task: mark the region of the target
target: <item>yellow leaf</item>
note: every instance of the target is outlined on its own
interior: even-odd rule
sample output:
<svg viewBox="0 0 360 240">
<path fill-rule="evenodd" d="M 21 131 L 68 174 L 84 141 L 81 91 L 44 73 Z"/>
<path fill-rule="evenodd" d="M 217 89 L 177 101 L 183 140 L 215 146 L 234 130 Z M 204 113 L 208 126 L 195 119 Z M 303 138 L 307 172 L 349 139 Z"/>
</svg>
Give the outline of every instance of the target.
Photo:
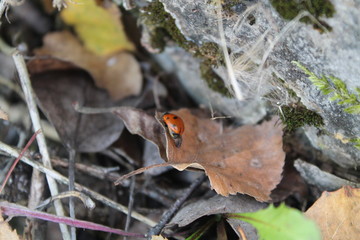
<svg viewBox="0 0 360 240">
<path fill-rule="evenodd" d="M 100 6 L 98 6 L 94 0 L 83 0 L 83 1 L 74 3 L 73 1 L 69 2 L 68 7 L 62 10 L 61 15 L 62 19 L 68 24 L 73 26 L 86 47 L 90 50 L 99 55 L 108 55 L 118 51 L 127 50 L 134 50 L 134 45 L 127 38 L 120 20 L 120 15 L 116 5 L 112 3 L 109 8 L 105 9 Z"/>
</svg>

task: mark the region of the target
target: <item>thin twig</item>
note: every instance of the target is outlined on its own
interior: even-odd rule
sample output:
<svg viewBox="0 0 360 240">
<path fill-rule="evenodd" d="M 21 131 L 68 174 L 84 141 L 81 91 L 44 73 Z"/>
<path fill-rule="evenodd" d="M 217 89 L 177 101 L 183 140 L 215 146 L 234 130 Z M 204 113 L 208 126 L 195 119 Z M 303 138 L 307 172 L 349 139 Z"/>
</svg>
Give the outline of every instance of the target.
<svg viewBox="0 0 360 240">
<path fill-rule="evenodd" d="M 126 179 L 127 179 L 132 176 L 137 175 L 146 171 L 152 168 L 158 167 L 162 167 L 169 166 L 169 163 L 159 163 L 161 164 L 156 164 L 140 168 L 130 172 L 131 173 L 126 174 L 122 176 L 114 182 L 115 185 L 119 185 L 120 183 Z"/>
<path fill-rule="evenodd" d="M 0 208 L 3 214 L 11 217 L 16 216 L 23 216 L 36 218 L 54 222 L 60 223 L 79 228 L 88 229 L 107 232 L 118 234 L 123 236 L 127 236 L 145 238 L 144 234 L 135 233 L 127 232 L 117 229 L 112 228 L 102 225 L 91 222 L 80 220 L 75 220 L 71 218 L 67 217 L 59 217 L 59 216 L 46 213 L 34 210 L 15 204 L 4 201 L 0 201 Z"/>
<path fill-rule="evenodd" d="M 113 181 L 117 180 L 120 176 L 117 172 L 114 172 L 119 170 L 119 166 L 113 167 L 105 168 L 95 165 L 88 165 L 80 163 L 76 163 L 75 165 L 76 169 L 89 175 L 97 178 L 103 180 L 108 180 L 113 182 Z M 65 162 L 64 160 L 52 158 L 51 160 L 54 167 L 59 166 L 63 167 L 67 167 L 69 166 L 68 162 Z"/>
<path fill-rule="evenodd" d="M 76 153 L 75 149 L 71 148 L 73 149 L 69 149 L 69 166 L 68 170 L 69 182 L 69 192 L 74 191 L 75 187 L 74 188 L 75 178 L 75 161 Z M 69 199 L 69 207 L 70 217 L 75 220 L 76 216 L 74 204 L 74 199 L 75 198 L 71 197 Z M 75 227 L 71 227 L 71 238 L 72 240 L 76 240 L 76 229 Z"/>
<path fill-rule="evenodd" d="M 92 198 L 97 200 L 108 206 L 117 210 L 123 213 L 127 214 L 128 210 L 127 207 L 117 203 L 106 197 L 79 184 L 75 183 L 75 189 L 88 195 Z M 48 176 L 54 179 L 63 184 L 68 185 L 70 181 L 65 177 L 56 171 L 52 169 L 50 169 L 39 163 L 31 160 L 25 157 L 21 157 L 21 161 L 46 174 Z M 156 222 L 138 213 L 133 211 L 131 215 L 132 217 L 149 226 L 152 227 L 156 225 Z M 0 150 L 15 158 L 19 155 L 18 151 L 0 141 Z"/>
<path fill-rule="evenodd" d="M 30 146 L 35 139 L 35 138 L 40 132 L 40 130 L 36 131 L 38 132 L 35 132 L 24 148 L 21 152 L 18 158 L 14 161 L 5 178 L 3 183 L 0 188 L 0 193 L 1 193 L 7 182 L 12 172 L 22 156 L 23 156 L 26 151 Z"/>
<path fill-rule="evenodd" d="M 45 207 L 51 203 L 53 201 L 57 199 L 60 199 L 70 197 L 74 197 L 78 198 L 82 201 L 86 208 L 92 209 L 95 208 L 95 204 L 92 200 L 91 198 L 84 194 L 76 191 L 66 191 L 68 192 L 63 192 L 56 196 L 52 197 L 49 198 L 43 201 L 40 205 L 35 208 L 38 210 L 39 210 Z"/>
<path fill-rule="evenodd" d="M 134 175 L 131 179 L 131 181 L 129 190 L 129 194 L 128 211 L 129 209 L 126 219 L 126 221 L 124 230 L 127 232 L 130 226 L 131 220 L 131 214 L 134 202 L 134 193 L 136 180 L 135 182 L 135 177 Z M 123 239 L 123 240 L 127 240 L 127 239 L 126 235 Z"/>
<path fill-rule="evenodd" d="M 153 235 L 157 235 L 161 232 L 164 227 L 171 219 L 174 215 L 195 189 L 199 187 L 201 183 L 205 180 L 206 176 L 204 175 L 197 179 L 191 184 L 189 188 L 185 190 L 184 194 L 178 199 L 175 202 L 168 211 L 164 214 L 160 220 L 157 225 L 149 230 L 147 236 L 148 240 L 151 240 Z"/>
<path fill-rule="evenodd" d="M 34 97 L 33 91 L 24 59 L 22 55 L 17 51 L 13 55 L 13 59 L 17 70 L 19 75 L 19 77 L 29 111 L 33 126 L 35 131 L 41 129 L 39 113 L 37 107 Z M 44 135 L 41 133 L 37 135 L 37 141 L 42 158 L 43 163 L 47 168 L 51 169 L 51 163 Z M 58 195 L 59 191 L 55 180 L 48 176 L 46 176 L 50 191 L 52 196 Z M 64 216 L 64 210 L 62 205 L 60 201 L 55 201 L 54 204 L 56 213 L 60 216 Z M 60 228 L 62 233 L 63 239 L 70 240 L 70 235 L 67 226 L 63 224 L 60 224 Z"/>
</svg>

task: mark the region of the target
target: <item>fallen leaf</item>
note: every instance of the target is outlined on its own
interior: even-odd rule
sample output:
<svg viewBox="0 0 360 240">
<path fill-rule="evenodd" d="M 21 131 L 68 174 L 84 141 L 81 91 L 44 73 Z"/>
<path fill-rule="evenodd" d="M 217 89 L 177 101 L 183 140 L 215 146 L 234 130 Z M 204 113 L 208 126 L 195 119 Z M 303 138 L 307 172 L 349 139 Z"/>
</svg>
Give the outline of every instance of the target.
<svg viewBox="0 0 360 240">
<path fill-rule="evenodd" d="M 322 233 L 323 239 L 342 240 L 358 239 L 360 232 L 359 221 L 360 223 L 360 190 L 348 186 L 346 186 L 334 192 L 323 192 L 322 196 L 308 209 L 305 215 L 317 223 Z"/>
<path fill-rule="evenodd" d="M 167 238 L 165 238 L 160 235 L 155 235 L 153 236 L 152 236 L 151 240 L 167 240 Z"/>
<path fill-rule="evenodd" d="M 17 234 L 16 230 L 12 230 L 8 223 L 9 222 L 4 222 L 4 220 L 2 216 L 2 214 L 0 211 L 0 240 L 19 240 L 19 238 Z"/>
<path fill-rule="evenodd" d="M 203 200 L 199 200 L 184 207 L 176 214 L 167 227 L 169 228 L 175 225 L 182 227 L 186 226 L 190 224 L 196 220 L 204 216 L 219 214 L 233 213 L 238 212 L 250 212 L 259 210 L 266 207 L 266 204 L 258 202 L 252 198 L 248 196 L 244 195 L 240 195 L 225 197 L 217 195 L 209 199 Z M 241 227 L 244 231 L 248 239 L 257 239 L 256 230 L 249 224 L 245 222 L 234 219 L 227 219 L 227 220 L 234 230 L 240 236 L 238 232 L 238 228 Z"/>
<path fill-rule="evenodd" d="M 156 117 L 151 116 L 142 110 L 134 108 L 128 107 L 120 107 L 115 110 L 114 109 L 114 113 L 123 120 L 126 127 L 130 133 L 139 135 L 155 144 L 158 148 L 161 156 L 165 161 L 166 157 L 165 140 L 164 131 L 162 127 L 155 118 Z"/>
<path fill-rule="evenodd" d="M 131 133 L 140 135 L 158 145 L 161 157 L 178 170 L 183 170 L 189 167 L 204 169 L 209 178 L 212 188 L 219 194 L 226 196 L 230 194 L 244 193 L 254 197 L 260 201 L 266 201 L 270 200 L 270 193 L 280 181 L 285 154 L 282 148 L 282 127 L 276 124 L 277 119 L 273 119 L 269 122 L 265 122 L 257 126 L 246 125 L 238 128 L 223 128 L 221 124 L 215 122 L 209 119 L 199 118 L 191 114 L 189 110 L 183 109 L 172 112 L 182 118 L 185 124 L 185 131 L 182 137 L 182 144 L 180 148 L 176 147 L 174 142 L 167 131 L 158 129 L 162 124 L 155 124 L 154 118 L 139 110 L 123 108 L 115 111 L 118 116 L 124 120 L 126 126 Z M 166 133 L 165 147 L 163 132 Z"/>
<path fill-rule="evenodd" d="M 209 119 L 204 119 L 198 118 L 185 109 L 172 112 L 181 117 L 186 124 L 186 130 L 183 135 L 183 143 L 181 148 L 177 148 L 170 136 L 166 133 L 167 139 L 167 155 L 170 163 L 179 170 L 183 170 L 189 167 L 204 169 L 209 178 L 212 188 L 219 194 L 226 196 L 230 194 L 244 193 L 254 197 L 260 201 L 266 201 L 270 200 L 270 193 L 281 180 L 281 175 L 285 157 L 285 153 L 282 149 L 282 130 L 281 126 L 276 124 L 277 120 L 275 118 L 270 121 L 257 126 L 247 125 L 237 128 L 224 128 L 219 124 Z"/>
<path fill-rule="evenodd" d="M 61 17 L 66 23 L 73 26 L 87 48 L 98 55 L 107 55 L 115 53 L 119 51 L 130 50 L 130 51 L 134 50 L 134 46 L 132 42 L 128 41 L 121 22 L 119 10 L 115 3 L 108 3 L 106 9 L 98 5 L 95 0 L 85 0 L 87 1 L 70 2 L 67 7 L 61 11 Z"/>
<path fill-rule="evenodd" d="M 133 95 L 137 95 L 141 92 L 142 86 L 142 76 L 139 64 L 131 53 L 121 52 L 108 56 L 98 56 L 83 47 L 79 40 L 70 33 L 66 31 L 47 34 L 43 39 L 44 45 L 40 48 L 35 50 L 35 55 L 40 56 L 49 55 L 62 60 L 70 62 L 82 68 L 90 73 L 95 81 L 98 87 L 106 89 L 114 100 L 118 100 Z"/>
<path fill-rule="evenodd" d="M 275 208 L 274 205 L 271 205 L 267 208 L 256 212 L 227 214 L 226 217 L 238 219 L 252 224 L 256 228 L 259 235 L 260 239 L 293 240 L 321 240 L 320 232 L 315 223 L 304 216 L 299 210 L 287 207 L 283 202 L 281 205 Z"/>
<path fill-rule="evenodd" d="M 91 76 L 81 69 L 73 67 L 68 63 L 61 64 L 61 61 L 54 59 L 38 59 L 28 62 L 28 69 L 36 69 L 31 76 L 32 84 L 42 110 L 55 127 L 59 135 L 66 146 L 81 152 L 95 152 L 103 150 L 115 141 L 119 136 L 123 128 L 123 123 L 110 113 L 102 114 L 87 115 L 76 112 L 72 103 L 77 102 L 81 105 L 97 107 L 110 107 L 116 105 L 110 98 L 106 91 L 99 89 L 93 84 Z M 59 70 L 52 69 L 47 71 L 46 66 L 59 66 Z M 41 72 L 39 66 L 45 67 Z"/>
</svg>

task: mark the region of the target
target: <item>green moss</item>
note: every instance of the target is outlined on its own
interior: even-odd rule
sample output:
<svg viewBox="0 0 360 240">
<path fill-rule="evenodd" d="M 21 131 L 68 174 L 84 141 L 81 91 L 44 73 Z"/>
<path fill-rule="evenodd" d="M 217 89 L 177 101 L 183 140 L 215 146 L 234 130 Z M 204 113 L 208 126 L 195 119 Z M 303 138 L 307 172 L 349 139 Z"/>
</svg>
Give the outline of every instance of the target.
<svg viewBox="0 0 360 240">
<path fill-rule="evenodd" d="M 330 31 L 331 27 L 323 21 L 319 20 L 320 17 L 332 17 L 335 12 L 335 9 L 330 0 L 308 0 L 304 1 L 292 0 L 270 0 L 271 4 L 284 19 L 291 20 L 297 16 L 301 11 L 307 11 L 311 14 L 324 26 Z M 313 24 L 314 28 L 321 30 L 321 26 L 320 26 L 308 17 L 304 17 L 299 21 L 309 24 Z"/>
<path fill-rule="evenodd" d="M 222 0 L 222 11 L 226 14 L 232 14 L 236 12 L 234 9 L 238 4 L 241 4 L 242 0 Z"/>
<path fill-rule="evenodd" d="M 166 45 L 167 41 L 171 40 L 187 51 L 193 54 L 193 56 L 202 60 L 200 72 L 202 76 L 210 88 L 226 96 L 230 97 L 230 94 L 223 81 L 211 68 L 211 66 L 215 66 L 224 65 L 224 57 L 221 48 L 215 43 L 211 42 L 203 43 L 200 47 L 185 38 L 177 27 L 174 20 L 170 14 L 166 12 L 162 3 L 157 0 L 155 0 L 146 7 L 142 9 L 141 17 L 146 25 L 147 25 L 151 33 L 151 43 L 152 47 L 159 49 L 162 51 Z"/>
<path fill-rule="evenodd" d="M 229 91 L 225 85 L 223 81 L 214 71 L 209 65 L 203 62 L 203 63 L 200 64 L 200 69 L 202 78 L 203 78 L 209 87 L 211 89 L 227 97 L 231 97 L 231 95 Z"/>
<path fill-rule="evenodd" d="M 285 125 L 285 130 L 289 132 L 292 132 L 298 128 L 302 127 L 306 125 L 318 127 L 320 127 L 324 125 L 322 117 L 318 114 L 308 109 L 301 105 L 299 106 L 285 106 L 281 107 L 281 111 L 279 114 L 282 121 Z"/>
<path fill-rule="evenodd" d="M 224 56 L 220 47 L 216 43 L 210 42 L 208 42 L 203 44 L 198 48 L 197 48 L 194 54 L 194 56 L 199 58 L 203 60 L 206 64 L 213 66 L 217 66 L 224 65 L 225 63 Z"/>
<path fill-rule="evenodd" d="M 163 4 L 157 0 L 152 2 L 148 6 L 143 8 L 140 16 L 144 19 L 144 23 L 150 28 L 151 32 L 151 44 L 153 44 L 153 47 L 157 47 L 163 50 L 166 42 L 166 38 L 169 38 L 176 42 L 177 44 L 185 49 L 189 50 L 191 48 L 195 47 L 194 43 L 187 40 L 182 34 L 180 30 L 176 27 L 175 21 L 169 13 L 165 11 Z"/>
</svg>

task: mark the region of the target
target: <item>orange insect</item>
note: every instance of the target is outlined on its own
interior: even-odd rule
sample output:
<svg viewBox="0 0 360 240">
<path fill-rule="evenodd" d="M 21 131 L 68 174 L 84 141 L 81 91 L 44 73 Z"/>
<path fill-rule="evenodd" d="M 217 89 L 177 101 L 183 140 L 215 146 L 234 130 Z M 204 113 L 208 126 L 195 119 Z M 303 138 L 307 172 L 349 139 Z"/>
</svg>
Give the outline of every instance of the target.
<svg viewBox="0 0 360 240">
<path fill-rule="evenodd" d="M 182 135 L 184 132 L 185 128 L 183 120 L 178 116 L 167 112 L 163 114 L 162 119 L 164 122 L 169 132 L 169 133 L 174 140 L 177 147 L 180 147 L 181 145 L 182 139 Z"/>
</svg>

